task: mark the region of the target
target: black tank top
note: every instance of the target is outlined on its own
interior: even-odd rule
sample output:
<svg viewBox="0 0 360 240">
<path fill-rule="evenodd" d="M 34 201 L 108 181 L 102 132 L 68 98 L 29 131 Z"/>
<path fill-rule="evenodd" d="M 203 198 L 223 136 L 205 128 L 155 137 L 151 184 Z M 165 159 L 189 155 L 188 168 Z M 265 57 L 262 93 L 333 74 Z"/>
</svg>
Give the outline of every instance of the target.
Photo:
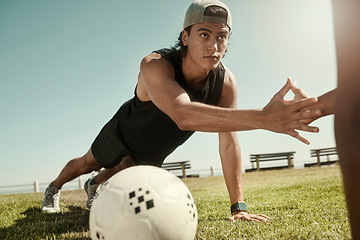
<svg viewBox="0 0 360 240">
<path fill-rule="evenodd" d="M 141 101 L 137 96 L 135 91 L 135 96 L 124 104 L 120 109 L 116 115 L 119 120 L 118 124 L 118 132 L 125 147 L 127 147 L 131 156 L 137 165 L 148 164 L 157 166 L 161 166 L 165 158 L 188 139 L 194 132 L 192 131 L 184 131 L 180 130 L 172 119 L 165 114 L 150 101 L 146 102 Z M 202 89 L 193 89 L 187 85 L 182 72 L 182 54 L 179 50 L 173 49 L 162 49 L 155 52 L 160 54 L 173 65 L 175 73 L 175 79 L 179 84 L 187 93 L 190 97 L 191 101 L 201 102 L 206 104 L 217 105 L 221 96 L 223 86 L 225 70 L 221 62 L 215 70 L 209 72 L 207 78 L 205 87 Z"/>
</svg>

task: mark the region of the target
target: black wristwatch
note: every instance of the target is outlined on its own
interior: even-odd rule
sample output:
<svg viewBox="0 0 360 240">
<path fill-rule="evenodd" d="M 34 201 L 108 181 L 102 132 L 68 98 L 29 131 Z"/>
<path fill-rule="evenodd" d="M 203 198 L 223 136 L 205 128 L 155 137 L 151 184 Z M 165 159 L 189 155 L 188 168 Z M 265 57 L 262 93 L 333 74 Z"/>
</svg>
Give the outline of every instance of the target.
<svg viewBox="0 0 360 240">
<path fill-rule="evenodd" d="M 235 213 L 236 212 L 246 212 L 247 210 L 247 206 L 245 202 L 240 202 L 240 201 L 236 203 L 231 206 L 231 214 Z"/>
</svg>

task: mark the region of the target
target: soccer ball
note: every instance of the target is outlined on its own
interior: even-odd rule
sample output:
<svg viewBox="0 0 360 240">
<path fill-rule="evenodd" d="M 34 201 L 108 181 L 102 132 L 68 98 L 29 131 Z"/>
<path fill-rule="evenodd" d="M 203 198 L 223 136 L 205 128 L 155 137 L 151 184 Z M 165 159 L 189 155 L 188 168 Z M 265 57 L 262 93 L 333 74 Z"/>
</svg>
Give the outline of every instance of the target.
<svg viewBox="0 0 360 240">
<path fill-rule="evenodd" d="M 128 240 L 135 239 L 162 239 L 171 240 L 194 239 L 197 227 L 197 210 L 192 196 L 189 190 L 183 182 L 173 174 L 161 168 L 150 166 L 135 166 L 123 170 L 116 174 L 100 187 L 99 193 L 93 203 L 90 212 L 90 230 L 92 239 L 101 240 L 124 239 Z"/>
</svg>

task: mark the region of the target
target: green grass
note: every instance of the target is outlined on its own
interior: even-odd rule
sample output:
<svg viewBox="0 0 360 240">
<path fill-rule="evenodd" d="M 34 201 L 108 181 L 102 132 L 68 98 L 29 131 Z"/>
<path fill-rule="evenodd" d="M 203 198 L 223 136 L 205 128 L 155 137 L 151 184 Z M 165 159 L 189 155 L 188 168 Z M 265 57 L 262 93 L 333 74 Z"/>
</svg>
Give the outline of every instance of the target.
<svg viewBox="0 0 360 240">
<path fill-rule="evenodd" d="M 196 178 L 183 180 L 190 189 L 194 197 L 198 209 L 199 219 L 196 239 L 350 239 L 350 232 L 340 172 L 338 165 L 333 167 L 300 169 L 294 170 L 283 170 L 244 174 L 244 192 L 250 213 L 262 213 L 272 218 L 268 223 L 242 222 L 229 222 L 225 220 L 229 215 L 229 200 L 223 177 Z M 84 191 L 63 191 L 60 204 L 62 212 L 54 214 L 42 214 L 39 210 L 44 193 L 17 194 L 13 195 L 0 195 L 0 239 L 90 239 L 88 220 L 89 212 L 85 207 L 85 201 L 86 197 Z"/>
</svg>

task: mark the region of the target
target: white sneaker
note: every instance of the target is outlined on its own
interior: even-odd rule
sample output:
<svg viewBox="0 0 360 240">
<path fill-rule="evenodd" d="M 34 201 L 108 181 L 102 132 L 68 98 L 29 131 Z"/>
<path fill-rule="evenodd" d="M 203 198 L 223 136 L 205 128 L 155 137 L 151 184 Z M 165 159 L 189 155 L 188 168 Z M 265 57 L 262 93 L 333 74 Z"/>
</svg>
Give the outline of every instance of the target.
<svg viewBox="0 0 360 240">
<path fill-rule="evenodd" d="M 61 190 L 56 187 L 55 187 L 51 182 L 45 191 L 45 197 L 42 204 L 41 208 L 41 212 L 51 213 L 60 212 L 59 203 L 60 194 Z"/>
<path fill-rule="evenodd" d="M 89 208 L 90 209 L 94 200 L 96 195 L 97 195 L 98 189 L 99 184 L 90 184 L 90 182 L 92 178 L 90 178 L 85 182 L 84 187 L 84 189 L 87 194 L 88 198 L 86 204 L 87 208 Z"/>
</svg>

